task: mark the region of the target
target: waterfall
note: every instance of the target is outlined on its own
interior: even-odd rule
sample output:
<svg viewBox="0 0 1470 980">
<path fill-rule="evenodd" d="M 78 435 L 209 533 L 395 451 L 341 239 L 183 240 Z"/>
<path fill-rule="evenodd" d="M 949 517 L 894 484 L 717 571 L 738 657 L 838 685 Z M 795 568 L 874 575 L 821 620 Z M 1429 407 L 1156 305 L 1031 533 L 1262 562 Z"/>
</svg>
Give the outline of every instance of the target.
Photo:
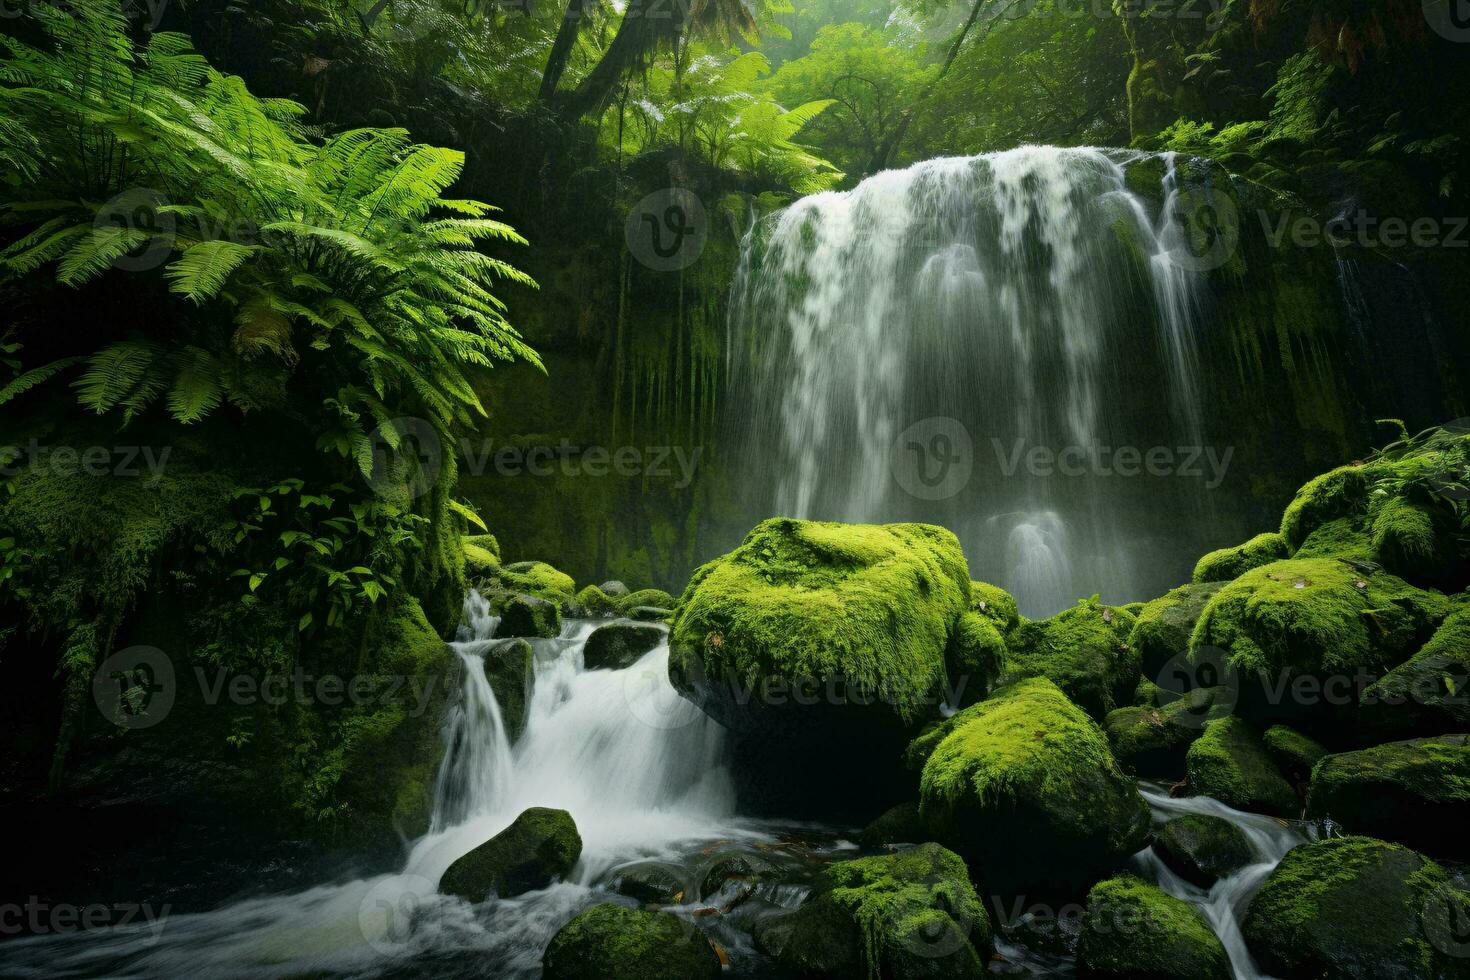
<svg viewBox="0 0 1470 980">
<path fill-rule="evenodd" d="M 731 395 L 726 402 L 756 514 L 857 521 L 924 520 L 953 528 L 966 546 L 974 574 L 1013 590 L 1028 615 L 1049 614 L 1104 586 L 1115 601 L 1149 598 L 1184 580 L 1198 553 L 1208 489 L 1180 465 L 1205 439 L 1200 349 L 1207 302 L 1204 276 L 1190 256 L 1175 159 L 1117 150 L 1029 146 L 984 156 L 938 159 L 873 176 L 849 191 L 814 194 L 757 223 L 746 237 L 730 303 Z M 1131 479 L 1120 450 L 1144 458 L 1157 446 L 1173 453 L 1172 470 Z M 1145 164 L 1157 169 L 1157 212 L 1129 186 L 1128 168 Z"/>
<path fill-rule="evenodd" d="M 376 976 L 427 971 L 427 975 L 535 976 L 543 949 L 555 931 L 580 909 L 610 896 L 600 885 L 608 868 L 640 859 L 672 860 L 718 841 L 768 839 L 759 828 L 733 818 L 734 789 L 723 763 L 723 729 L 675 692 L 667 679 L 667 640 L 625 670 L 585 670 L 582 647 L 598 622 L 568 621 L 560 638 L 534 640 L 534 677 L 523 735 L 512 745 L 484 661 L 505 651 L 508 642 L 493 638 L 498 622 L 478 593 L 469 594 L 458 640 L 450 645 L 463 671 L 462 697 L 445 720 L 446 751 L 436 782 L 432 830 L 413 844 L 401 871 L 288 893 L 247 899 L 209 912 L 170 915 L 160 924 L 143 923 L 96 931 L 9 940 L 0 947 L 0 974 L 23 977 L 139 976 L 286 977 L 315 973 Z M 437 882 L 453 861 L 499 832 L 530 805 L 569 809 L 583 839 L 583 854 L 570 880 L 526 895 L 475 906 L 437 894 Z"/>
<path fill-rule="evenodd" d="M 1271 980 L 1259 970 L 1245 944 L 1240 925 L 1251 898 L 1288 851 L 1307 840 L 1301 833 L 1271 817 L 1234 810 L 1209 797 L 1172 798 L 1161 788 L 1144 785 L 1139 788 L 1158 819 L 1165 820 L 1189 814 L 1218 817 L 1226 820 L 1243 831 L 1253 853 L 1253 862 L 1204 889 L 1184 880 L 1167 867 L 1151 847 L 1135 856 L 1134 863 L 1143 877 L 1154 882 L 1167 893 L 1197 907 L 1220 939 L 1230 959 L 1235 980 Z"/>
</svg>

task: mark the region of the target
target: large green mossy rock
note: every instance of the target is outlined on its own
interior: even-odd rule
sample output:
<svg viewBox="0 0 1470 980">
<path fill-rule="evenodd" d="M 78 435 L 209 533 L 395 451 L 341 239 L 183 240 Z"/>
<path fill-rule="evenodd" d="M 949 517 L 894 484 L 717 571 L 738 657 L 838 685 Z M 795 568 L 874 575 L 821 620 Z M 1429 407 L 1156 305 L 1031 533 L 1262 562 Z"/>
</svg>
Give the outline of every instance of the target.
<svg viewBox="0 0 1470 980">
<path fill-rule="evenodd" d="M 858 842 L 866 847 L 884 847 L 905 843 L 913 844 L 925 841 L 928 835 L 921 818 L 919 803 L 911 801 L 891 807 L 870 823 L 859 833 Z"/>
<path fill-rule="evenodd" d="M 676 603 L 673 596 L 663 590 L 650 588 L 629 593 L 620 597 L 614 598 L 615 608 L 618 614 L 627 616 L 640 607 L 649 607 L 663 609 L 672 609 Z"/>
<path fill-rule="evenodd" d="M 983 978 L 993 938 L 989 917 L 969 879 L 963 859 L 937 844 L 929 843 L 891 854 L 832 864 L 817 877 L 810 896 L 797 911 L 757 931 L 758 942 L 795 976 L 833 980 L 874 977 L 910 980 L 933 977 Z"/>
<path fill-rule="evenodd" d="M 1138 614 L 1128 641 L 1138 652 L 1143 677 L 1177 691 L 1180 685 L 1167 683 L 1175 678 L 1163 677 L 1173 664 L 1184 668 L 1194 629 L 1209 600 L 1223 587 L 1223 583 L 1214 581 L 1175 588 L 1165 595 L 1146 604 Z"/>
<path fill-rule="evenodd" d="M 1397 841 L 1438 858 L 1470 859 L 1470 751 L 1470 735 L 1448 735 L 1385 744 L 1362 750 L 1325 756 L 1313 770 L 1307 804 L 1307 816 L 1316 819 L 1330 817 L 1350 833 Z"/>
<path fill-rule="evenodd" d="M 576 599 L 576 586 L 572 577 L 543 562 L 535 561 L 524 561 L 501 566 L 496 576 L 497 596 L 528 595 L 551 602 L 561 612 L 571 615 L 579 611 Z M 497 604 L 494 597 L 491 605 Z"/>
<path fill-rule="evenodd" d="M 1304 787 L 1310 779 L 1311 773 L 1317 762 L 1329 753 L 1327 748 L 1312 738 L 1284 725 L 1273 725 L 1263 733 L 1262 740 L 1269 755 L 1283 774 L 1296 785 Z"/>
<path fill-rule="evenodd" d="M 506 733 L 513 741 L 524 731 L 528 699 L 534 683 L 534 649 L 526 639 L 516 639 L 488 646 L 484 654 L 484 670 L 499 707 Z"/>
<path fill-rule="evenodd" d="M 1222 818 L 1208 815 L 1190 814 L 1169 821 L 1159 828 L 1152 846 L 1165 864 L 1186 880 L 1205 888 L 1251 863 L 1255 854 L 1246 835 L 1238 826 Z"/>
<path fill-rule="evenodd" d="M 587 669 L 623 669 L 630 666 L 664 641 L 665 631 L 656 626 L 622 622 L 608 624 L 597 628 L 589 636 L 584 646 L 584 664 Z"/>
<path fill-rule="evenodd" d="M 536 596 L 526 595 L 516 595 L 508 598 L 500 607 L 501 619 L 496 631 L 497 637 L 512 638 L 552 638 L 559 635 L 562 623 L 560 610 L 553 602 Z"/>
<path fill-rule="evenodd" d="M 569 875 L 581 854 L 582 842 L 574 821 L 565 810 L 535 807 L 522 812 L 509 827 L 454 861 L 439 881 L 439 892 L 457 896 L 471 902 L 480 902 L 492 895 L 504 898 L 543 888 Z"/>
<path fill-rule="evenodd" d="M 1284 817 L 1297 817 L 1301 809 L 1300 800 L 1290 784 L 1273 762 L 1258 732 L 1245 720 L 1233 716 L 1209 722 L 1201 736 L 1190 746 L 1186 758 L 1188 786 L 1193 793 L 1211 797 L 1235 809 Z"/>
<path fill-rule="evenodd" d="M 1255 716 L 1274 718 L 1299 714 L 1304 709 L 1291 699 L 1292 682 L 1298 678 L 1352 678 L 1363 675 L 1381 676 L 1415 651 L 1450 610 L 1449 601 L 1439 593 L 1415 588 L 1397 577 L 1335 558 L 1283 560 L 1254 569 L 1222 588 L 1206 606 L 1191 640 L 1191 656 L 1202 660 L 1213 647 L 1228 651 L 1227 660 L 1239 678 L 1242 710 Z"/>
<path fill-rule="evenodd" d="M 951 636 L 946 658 L 947 675 L 954 680 L 950 699 L 956 707 L 968 706 L 983 698 L 1000 676 L 1005 666 L 1007 647 L 1004 637 L 992 618 L 977 612 L 968 612 L 960 617 Z"/>
<path fill-rule="evenodd" d="M 971 581 L 971 610 L 988 618 L 997 628 L 1003 634 L 1015 628 L 1020 622 L 1018 604 L 1011 595 L 999 587 L 978 581 Z"/>
<path fill-rule="evenodd" d="M 1066 696 L 1100 722 L 1116 705 L 1128 703 L 1139 681 L 1141 669 L 1139 654 L 1127 639 L 1135 624 L 1132 614 L 1088 599 L 1048 619 L 1022 623 L 1007 638 L 1008 651 L 1007 676 L 1047 678 L 1059 687 Z"/>
<path fill-rule="evenodd" d="M 1470 896 L 1452 885 L 1443 868 L 1406 847 L 1364 837 L 1345 837 L 1298 846 L 1285 856 L 1252 900 L 1242 926 L 1244 939 L 1261 969 L 1284 980 L 1456 980 L 1470 977 L 1463 923 L 1470 920 Z"/>
<path fill-rule="evenodd" d="M 617 615 L 617 598 L 608 594 L 600 587 L 596 585 L 588 585 L 578 592 L 575 598 L 578 607 L 583 614 L 596 617 Z"/>
<path fill-rule="evenodd" d="M 500 569 L 500 551 L 498 542 L 492 534 L 462 536 L 461 541 L 465 559 L 465 575 L 468 582 L 476 587 L 497 575 Z"/>
<path fill-rule="evenodd" d="M 1233 975 L 1227 953 L 1201 913 L 1192 906 L 1132 876 L 1124 875 L 1098 883 L 1089 891 L 1077 947 L 1078 974 L 1084 977 L 1123 980 L 1229 980 Z"/>
<path fill-rule="evenodd" d="M 1147 842 L 1150 814 L 1133 781 L 1120 770 L 1099 727 L 1048 679 L 1026 679 L 930 728 L 909 747 L 910 763 L 922 766 L 920 803 L 923 820 L 933 836 L 970 859 L 991 888 L 1074 885 L 1115 867 Z"/>
<path fill-rule="evenodd" d="M 1243 544 L 1211 552 L 1200 558 L 1196 565 L 1192 576 L 1194 583 L 1198 584 L 1230 581 L 1253 569 L 1291 556 L 1291 550 L 1285 538 L 1279 532 L 1268 532 L 1258 535 Z"/>
<path fill-rule="evenodd" d="M 1158 706 L 1137 706 L 1117 709 L 1107 715 L 1104 726 L 1117 761 L 1127 770 L 1141 776 L 1164 778 L 1178 778 L 1184 775 L 1186 752 L 1210 721 L 1231 715 L 1234 706 L 1233 693 L 1225 687 L 1195 689 L 1181 696 L 1164 694 Z"/>
<path fill-rule="evenodd" d="M 1299 548 L 1311 533 L 1330 521 L 1366 512 L 1370 487 L 1367 469 L 1362 465 L 1351 465 L 1337 468 L 1314 478 L 1302 487 L 1284 512 L 1280 532 L 1282 537 L 1292 549 Z"/>
<path fill-rule="evenodd" d="M 1377 731 L 1406 734 L 1432 734 L 1449 731 L 1470 731 L 1470 607 L 1460 595 L 1457 610 L 1446 618 L 1427 643 L 1410 659 L 1367 688 L 1362 698 L 1363 715 Z"/>
<path fill-rule="evenodd" d="M 673 686 L 731 731 L 735 774 L 743 810 L 797 816 L 854 809 L 856 816 L 913 794 L 899 761 L 905 744 L 924 723 L 938 716 L 950 684 L 946 668 L 960 618 L 970 611 L 970 578 L 957 538 L 942 528 L 913 524 L 874 526 L 773 519 L 759 524 L 736 550 L 699 568 L 680 600 L 672 627 L 669 673 Z"/>
<path fill-rule="evenodd" d="M 631 908 L 612 903 L 599 903 L 576 916 L 557 932 L 545 951 L 542 966 L 543 980 L 607 980 L 614 977 L 635 980 L 717 980 L 721 975 L 721 963 L 711 944 L 694 924 L 668 913 Z"/>
</svg>

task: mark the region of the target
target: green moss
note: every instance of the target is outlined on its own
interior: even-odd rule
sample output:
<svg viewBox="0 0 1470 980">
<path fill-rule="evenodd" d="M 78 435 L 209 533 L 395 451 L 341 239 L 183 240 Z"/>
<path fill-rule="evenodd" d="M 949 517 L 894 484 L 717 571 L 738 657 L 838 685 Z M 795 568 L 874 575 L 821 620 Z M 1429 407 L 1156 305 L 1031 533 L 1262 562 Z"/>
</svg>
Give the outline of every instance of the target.
<svg viewBox="0 0 1470 980">
<path fill-rule="evenodd" d="M 1096 884 L 1089 893 L 1077 946 L 1077 965 L 1087 976 L 1137 980 L 1228 980 L 1233 975 L 1227 953 L 1201 913 L 1194 907 L 1131 875 L 1123 875 Z"/>
<path fill-rule="evenodd" d="M 1153 846 L 1168 866 L 1181 876 L 1201 887 L 1208 888 L 1216 881 L 1253 862 L 1254 851 L 1243 830 L 1229 821 L 1217 816 L 1190 814 L 1169 821 L 1159 830 Z"/>
<path fill-rule="evenodd" d="M 509 642 L 494 645 L 485 651 L 483 665 L 487 679 L 495 695 L 507 735 L 514 741 L 524 730 L 528 698 L 534 683 L 534 649 L 526 639 L 516 639 Z"/>
<path fill-rule="evenodd" d="M 1317 741 L 1284 725 L 1273 725 L 1264 732 L 1262 738 L 1267 751 L 1282 772 L 1297 784 L 1304 784 L 1309 777 L 1315 764 L 1328 753 L 1327 749 Z"/>
<path fill-rule="evenodd" d="M 1421 590 L 1386 572 L 1365 572 L 1342 560 L 1322 558 L 1287 560 L 1256 568 L 1223 588 L 1208 604 L 1196 627 L 1190 646 L 1193 652 L 1209 645 L 1229 649 L 1231 665 L 1243 673 L 1262 673 L 1273 680 L 1284 674 L 1353 673 L 1360 669 L 1383 672 L 1398 662 L 1449 612 L 1449 602 L 1439 593 Z"/>
<path fill-rule="evenodd" d="M 1211 552 L 1200 558 L 1193 571 L 1193 582 L 1200 583 L 1229 581 L 1252 569 L 1290 556 L 1290 550 L 1284 537 L 1278 532 L 1267 532 L 1255 536 L 1244 544 Z"/>
<path fill-rule="evenodd" d="M 471 580 L 496 576 L 500 568 L 500 559 L 499 546 L 494 536 L 489 534 L 466 536 L 461 538 L 465 559 L 465 573 Z"/>
<path fill-rule="evenodd" d="M 1122 610 L 1088 600 L 1045 620 L 1022 623 L 1008 636 L 1008 673 L 1018 677 L 1047 677 L 1072 700 L 1100 720 L 1119 703 L 1128 701 L 1137 684 L 1141 670 L 1140 653 L 1127 641 L 1135 619 Z"/>
<path fill-rule="evenodd" d="M 502 566 L 499 577 L 501 587 L 509 592 L 534 596 L 551 602 L 562 608 L 575 601 L 576 586 L 572 578 L 544 562 L 528 561 Z"/>
<path fill-rule="evenodd" d="M 515 594 L 506 599 L 500 608 L 501 620 L 496 632 L 501 637 L 553 638 L 560 634 L 562 622 L 560 609 L 553 601 L 530 595 Z"/>
<path fill-rule="evenodd" d="M 1404 843 L 1433 856 L 1461 859 L 1470 858 L 1470 845 L 1463 830 L 1470 825 L 1470 736 L 1459 734 L 1390 743 L 1322 758 L 1313 769 L 1306 808 L 1310 818 L 1332 817 L 1350 833 L 1364 834 Z"/>
<path fill-rule="evenodd" d="M 1300 814 L 1300 803 L 1291 786 L 1272 762 L 1258 733 L 1243 719 L 1233 716 L 1208 722 L 1201 736 L 1190 746 L 1185 760 L 1190 789 L 1195 793 L 1209 796 L 1235 809 L 1291 817 Z"/>
<path fill-rule="evenodd" d="M 1367 531 L 1367 518 L 1361 515 L 1325 522 L 1309 534 L 1293 556 L 1299 559 L 1318 558 L 1343 558 L 1359 562 L 1374 562 L 1375 552 Z"/>
<path fill-rule="evenodd" d="M 981 614 L 990 619 L 1000 632 L 1004 634 L 1018 625 L 1020 618 L 1016 601 L 1010 594 L 998 587 L 978 581 L 971 581 L 971 611 Z"/>
<path fill-rule="evenodd" d="M 1454 924 L 1470 917 L 1470 897 L 1452 884 L 1443 869 L 1410 849 L 1365 837 L 1343 837 L 1300 846 L 1287 853 L 1253 899 L 1243 923 L 1243 935 L 1262 969 L 1282 977 L 1425 977 L 1462 978 L 1470 974 L 1470 962 L 1450 955 Z"/>
<path fill-rule="evenodd" d="M 584 662 L 587 669 L 622 669 L 632 665 L 663 641 L 665 634 L 663 630 L 654 626 L 615 622 L 599 627 L 588 637 L 584 646 Z"/>
<path fill-rule="evenodd" d="M 1129 644 L 1138 651 L 1144 677 L 1160 681 L 1162 673 L 1172 661 L 1182 663 L 1189 650 L 1189 642 L 1195 626 L 1207 603 L 1222 588 L 1222 583 L 1210 582 L 1179 587 L 1146 604 L 1138 616 L 1128 639 Z"/>
<path fill-rule="evenodd" d="M 734 677 L 752 685 L 764 678 L 841 678 L 857 690 L 876 695 L 905 723 L 931 712 L 945 676 L 945 655 L 954 623 L 969 606 L 969 574 L 957 540 L 946 530 L 924 525 L 851 525 L 775 519 L 760 523 L 737 549 L 699 569 L 679 602 L 673 627 L 670 672 L 677 682 L 697 664 L 708 678 Z"/>
<path fill-rule="evenodd" d="M 442 875 L 438 888 L 442 894 L 457 896 L 471 902 L 481 902 L 492 894 L 504 898 L 545 887 L 555 880 L 569 875 L 580 857 L 582 841 L 573 819 L 565 810 L 534 807 L 522 812 L 509 827 L 454 861 Z"/>
<path fill-rule="evenodd" d="M 1393 497 L 1376 512 L 1371 525 L 1371 539 L 1375 556 L 1388 570 L 1407 578 L 1431 581 L 1437 580 L 1449 571 L 1457 559 L 1454 521 L 1443 509 L 1422 505 L 1401 497 Z"/>
<path fill-rule="evenodd" d="M 668 593 L 658 589 L 643 589 L 614 600 L 617 611 L 623 615 L 627 615 L 633 610 L 640 607 L 649 607 L 665 609 L 673 609 L 675 602 L 674 598 Z"/>
<path fill-rule="evenodd" d="M 1121 708 L 1109 713 L 1104 725 L 1117 760 L 1128 770 L 1140 775 L 1176 778 L 1185 772 L 1185 752 L 1199 736 L 1208 720 L 1229 716 L 1235 703 L 1227 688 L 1195 688 L 1182 696 L 1169 695 L 1170 699 L 1160 707 L 1140 706 Z"/>
<path fill-rule="evenodd" d="M 596 904 L 573 918 L 554 935 L 543 956 L 542 975 L 546 980 L 600 980 L 611 977 L 638 978 L 642 980 L 719 980 L 722 965 L 712 946 L 695 925 L 669 913 L 632 908 L 612 903 Z"/>
<path fill-rule="evenodd" d="M 1455 597 L 1462 602 L 1444 621 L 1425 645 L 1411 659 L 1395 668 L 1365 691 L 1362 701 L 1378 727 L 1385 730 L 1411 732 L 1470 730 L 1470 605 L 1464 604 L 1464 595 Z"/>
<path fill-rule="evenodd" d="M 1144 707 L 1159 707 L 1164 693 L 1162 688 L 1146 676 L 1142 676 L 1134 692 L 1133 705 Z"/>
<path fill-rule="evenodd" d="M 922 824 L 918 802 L 906 802 L 890 808 L 866 826 L 859 835 L 858 842 L 867 847 L 886 847 L 903 843 L 916 844 L 924 841 L 928 835 Z"/>
<path fill-rule="evenodd" d="M 958 692 L 960 704 L 956 707 L 970 704 L 984 697 L 1001 673 L 1006 657 L 1006 643 L 994 621 L 981 613 L 969 612 L 960 617 L 951 636 L 947 659 L 947 668 L 952 690 Z"/>
<path fill-rule="evenodd" d="M 915 965 L 924 964 L 938 975 L 980 978 L 985 974 L 984 955 L 990 952 L 993 934 L 988 916 L 970 881 L 964 860 L 937 844 L 928 843 L 891 854 L 836 863 L 827 868 L 814 884 L 812 896 L 793 917 L 791 930 L 778 957 L 782 965 L 803 976 L 870 978 L 925 975 L 913 972 Z"/>
<path fill-rule="evenodd" d="M 959 713 L 917 738 L 909 750 L 912 762 L 922 761 L 920 808 L 927 825 L 991 874 L 1028 864 L 1023 873 L 1046 874 L 1048 861 L 1067 862 L 1069 871 L 1082 873 L 1135 851 L 1146 833 L 1147 810 L 1132 781 L 1121 773 L 1100 729 L 1048 679 L 1026 679 Z"/>
<path fill-rule="evenodd" d="M 1328 521 L 1366 511 L 1369 485 L 1364 465 L 1351 465 L 1338 468 L 1314 478 L 1302 487 L 1284 513 L 1280 530 L 1282 536 L 1293 549 L 1299 547 L 1310 533 Z"/>
<path fill-rule="evenodd" d="M 617 614 L 617 599 L 607 594 L 598 585 L 588 585 L 576 595 L 576 602 L 586 614 L 593 616 L 605 616 Z"/>
</svg>

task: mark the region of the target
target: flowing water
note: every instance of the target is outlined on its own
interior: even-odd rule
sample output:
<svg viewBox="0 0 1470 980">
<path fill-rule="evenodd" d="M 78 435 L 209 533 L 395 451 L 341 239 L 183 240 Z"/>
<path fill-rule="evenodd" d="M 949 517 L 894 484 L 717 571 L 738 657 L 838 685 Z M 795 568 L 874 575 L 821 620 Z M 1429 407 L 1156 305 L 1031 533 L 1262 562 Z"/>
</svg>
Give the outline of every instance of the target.
<svg viewBox="0 0 1470 980">
<path fill-rule="evenodd" d="M 1242 830 L 1252 849 L 1253 859 L 1250 864 L 1204 889 L 1182 879 L 1164 864 L 1152 847 L 1135 856 L 1134 865 L 1141 876 L 1158 884 L 1162 890 L 1199 908 L 1223 944 L 1229 956 L 1236 980 L 1270 980 L 1258 968 L 1245 945 L 1240 926 L 1251 897 L 1289 850 L 1308 839 L 1300 829 L 1267 816 L 1236 811 L 1209 797 L 1171 798 L 1163 787 L 1144 784 L 1140 790 L 1154 811 L 1156 822 L 1191 814 L 1222 818 Z"/>
<path fill-rule="evenodd" d="M 1030 615 L 1047 615 L 1104 586 L 1113 601 L 1146 599 L 1184 580 L 1202 547 L 1200 535 L 1214 506 L 1201 362 L 1208 307 L 1204 264 L 1189 248 L 1175 158 L 1115 150 L 1029 146 L 986 156 L 937 159 L 871 177 L 852 190 L 807 196 L 751 228 L 731 295 L 731 392 L 725 404 L 739 433 L 754 513 L 853 521 L 927 520 L 957 531 L 976 576 L 1007 587 Z M 1129 188 L 1129 167 L 1150 166 L 1156 192 L 1144 197 Z M 1170 462 L 1139 466 L 1156 449 L 1169 452 Z"/>
<path fill-rule="evenodd" d="M 723 731 L 668 685 L 666 642 L 625 670 L 584 670 L 582 646 L 596 623 L 572 621 L 558 639 L 535 641 L 534 681 L 524 734 L 512 745 L 482 664 L 501 649 L 486 602 L 473 592 L 466 602 L 466 627 L 453 647 L 463 666 L 463 695 L 445 722 L 446 755 L 438 778 L 432 830 L 413 845 L 401 871 L 238 902 L 206 913 L 170 916 L 158 923 L 5 942 L 0 948 L 0 974 L 7 976 L 292 977 L 306 974 L 351 977 L 536 977 L 545 945 L 567 919 L 596 901 L 623 900 L 614 892 L 633 869 L 657 870 L 683 897 L 668 909 L 693 918 L 732 958 L 731 976 L 769 976 L 772 967 L 749 938 L 754 920 L 799 906 L 815 873 L 828 862 L 854 856 L 858 849 L 833 830 L 740 820 L 723 760 Z M 570 879 L 519 897 L 472 905 L 437 893 L 437 881 L 454 860 L 498 832 L 528 806 L 558 806 L 572 812 L 585 846 Z M 1217 814 L 1246 830 L 1258 861 L 1205 892 L 1179 879 L 1146 850 L 1134 858 L 1136 869 L 1168 891 L 1201 908 L 1226 945 L 1239 980 L 1260 980 L 1236 925 L 1245 901 L 1300 835 L 1269 818 L 1239 813 L 1206 798 L 1175 800 L 1147 783 L 1141 787 L 1159 820 L 1183 813 Z M 1035 952 L 1002 935 L 997 943 L 1008 966 L 1039 976 L 1072 976 L 1069 955 Z M 717 869 L 737 857 L 745 871 L 733 879 Z"/>
</svg>

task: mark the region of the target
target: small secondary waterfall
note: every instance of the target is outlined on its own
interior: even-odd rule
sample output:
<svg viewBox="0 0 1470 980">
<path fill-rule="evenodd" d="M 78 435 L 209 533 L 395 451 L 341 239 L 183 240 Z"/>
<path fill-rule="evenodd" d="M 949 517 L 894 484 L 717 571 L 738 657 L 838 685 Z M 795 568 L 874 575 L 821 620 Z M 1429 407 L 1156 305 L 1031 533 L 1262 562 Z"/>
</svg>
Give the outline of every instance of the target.
<svg viewBox="0 0 1470 980">
<path fill-rule="evenodd" d="M 1184 880 L 1167 867 L 1150 847 L 1133 858 L 1143 876 L 1155 882 L 1166 892 L 1199 908 L 1229 954 L 1235 980 L 1270 980 L 1259 970 L 1245 945 L 1240 924 L 1251 897 L 1289 850 L 1308 839 L 1296 829 L 1283 825 L 1272 817 L 1236 811 L 1209 797 L 1172 798 L 1159 787 L 1141 786 L 1141 792 L 1158 817 L 1165 820 L 1189 814 L 1220 817 L 1243 831 L 1255 855 L 1252 863 L 1205 889 Z"/>
<path fill-rule="evenodd" d="M 0 972 L 7 976 L 42 977 L 112 976 L 283 977 L 314 973 L 358 976 L 411 975 L 533 976 L 553 932 L 582 907 L 609 896 L 594 886 L 611 867 L 638 859 L 672 860 L 717 840 L 764 840 L 759 830 L 733 818 L 734 789 L 722 764 L 723 730 L 668 685 L 666 642 L 626 669 L 586 671 L 581 651 L 596 623 L 569 620 L 561 638 L 533 641 L 535 660 L 525 730 L 512 746 L 483 663 L 507 642 L 492 638 L 498 623 L 479 594 L 470 593 L 459 640 L 451 645 L 464 670 L 462 699 L 446 721 L 446 755 L 438 776 L 432 831 L 414 843 L 401 871 L 282 895 L 251 898 L 207 913 L 168 915 L 165 921 L 84 933 L 11 940 L 0 947 Z M 576 820 L 585 847 L 571 880 L 528 895 L 474 907 L 437 893 L 437 881 L 454 860 L 500 831 L 530 805 L 566 808 Z"/>
<path fill-rule="evenodd" d="M 1206 464 L 1200 345 L 1207 303 L 1201 260 L 1190 249 L 1175 159 L 1116 150 L 1029 146 L 979 157 L 938 159 L 875 175 L 851 190 L 806 197 L 751 228 L 731 296 L 730 337 L 732 392 L 725 405 L 741 437 L 740 470 L 760 496 L 752 510 L 808 518 L 865 521 L 926 520 L 952 528 L 965 544 L 974 574 L 1013 590 L 1029 615 L 1048 614 L 1101 587 L 1116 601 L 1148 598 L 1188 578 L 1214 473 Z M 1145 163 L 1156 173 L 1158 213 L 1129 186 L 1128 169 Z"/>
</svg>

